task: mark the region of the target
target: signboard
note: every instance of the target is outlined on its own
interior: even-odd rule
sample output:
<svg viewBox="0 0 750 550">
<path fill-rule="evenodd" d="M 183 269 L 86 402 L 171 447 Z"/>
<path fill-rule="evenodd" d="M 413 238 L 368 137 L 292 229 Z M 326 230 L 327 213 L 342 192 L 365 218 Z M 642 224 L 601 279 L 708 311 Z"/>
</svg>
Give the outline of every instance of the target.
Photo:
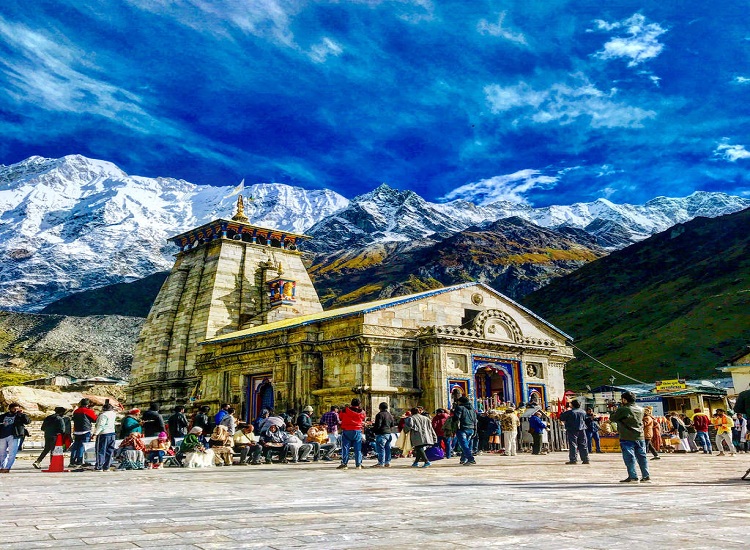
<svg viewBox="0 0 750 550">
<path fill-rule="evenodd" d="M 661 398 L 646 397 L 644 398 L 636 398 L 636 402 L 639 406 L 644 407 L 649 406 L 653 408 L 652 416 L 657 417 L 661 417 L 665 416 L 663 403 Z"/>
<path fill-rule="evenodd" d="M 657 393 L 662 392 L 667 392 L 679 390 L 682 390 L 686 388 L 686 381 L 683 379 L 671 379 L 669 380 L 657 381 L 655 386 L 655 390 Z"/>
<path fill-rule="evenodd" d="M 602 392 L 597 394 L 597 395 L 600 399 L 601 400 L 606 401 L 610 400 L 614 400 L 614 392 Z"/>
</svg>

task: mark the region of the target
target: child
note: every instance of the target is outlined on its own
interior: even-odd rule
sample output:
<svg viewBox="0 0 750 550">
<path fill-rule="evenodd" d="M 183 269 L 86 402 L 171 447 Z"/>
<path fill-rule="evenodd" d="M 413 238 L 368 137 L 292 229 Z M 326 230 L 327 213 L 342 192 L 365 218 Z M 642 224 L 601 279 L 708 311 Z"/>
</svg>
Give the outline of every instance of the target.
<svg viewBox="0 0 750 550">
<path fill-rule="evenodd" d="M 160 432 L 155 440 L 151 441 L 148 447 L 148 458 L 149 466 L 154 469 L 162 469 L 164 457 L 167 453 L 170 447 L 169 439 L 166 432 Z"/>
</svg>

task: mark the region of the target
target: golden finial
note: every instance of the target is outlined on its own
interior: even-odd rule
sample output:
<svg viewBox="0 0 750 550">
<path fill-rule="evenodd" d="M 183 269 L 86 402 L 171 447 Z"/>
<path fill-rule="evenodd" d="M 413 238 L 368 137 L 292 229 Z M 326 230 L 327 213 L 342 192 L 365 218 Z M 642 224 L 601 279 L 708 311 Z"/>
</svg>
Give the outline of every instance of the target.
<svg viewBox="0 0 750 550">
<path fill-rule="evenodd" d="M 283 270 L 281 262 L 279 260 L 277 268 L 277 272 L 278 276 L 281 276 L 283 274 Z"/>
<path fill-rule="evenodd" d="M 236 214 L 232 218 L 232 220 L 246 223 L 249 221 L 248 217 L 244 213 L 244 206 L 243 197 L 240 193 L 237 200 L 237 210 Z"/>
</svg>

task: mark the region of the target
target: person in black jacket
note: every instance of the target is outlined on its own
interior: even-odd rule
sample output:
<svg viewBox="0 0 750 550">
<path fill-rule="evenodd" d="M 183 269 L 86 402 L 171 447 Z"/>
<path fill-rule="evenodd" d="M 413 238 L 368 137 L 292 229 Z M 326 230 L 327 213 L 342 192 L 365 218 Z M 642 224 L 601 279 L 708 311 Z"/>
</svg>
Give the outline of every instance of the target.
<svg viewBox="0 0 750 550">
<path fill-rule="evenodd" d="M 159 404 L 153 401 L 150 405 L 149 410 L 143 413 L 142 418 L 144 437 L 157 437 L 158 434 L 165 431 L 165 423 L 159 411 Z"/>
<path fill-rule="evenodd" d="M 297 424 L 298 428 L 303 434 L 307 434 L 307 432 L 312 425 L 312 417 L 311 415 L 315 412 L 312 406 L 308 405 L 302 411 L 297 418 Z"/>
<path fill-rule="evenodd" d="M 397 424 L 388 409 L 388 405 L 385 401 L 379 404 L 379 411 L 375 418 L 372 430 L 376 437 L 375 442 L 378 460 L 378 463 L 371 467 L 390 467 L 392 437 L 391 439 L 392 428 Z"/>
<path fill-rule="evenodd" d="M 750 413 L 750 389 L 747 389 L 741 392 L 740 392 L 735 403 L 734 408 L 735 413 L 743 414 L 747 417 Z"/>
<path fill-rule="evenodd" d="M 168 430 L 172 445 L 175 446 L 175 438 L 183 438 L 187 435 L 189 422 L 185 413 L 185 407 L 180 405 L 175 407 L 174 412 L 167 420 Z"/>
<path fill-rule="evenodd" d="M 24 434 L 25 426 L 31 423 L 29 416 L 24 413 L 20 404 L 14 402 L 9 405 L 8 411 L 0 416 L 0 473 L 9 473 L 14 463 L 19 446 L 20 441 Z"/>
<path fill-rule="evenodd" d="M 462 395 L 458 400 L 452 411 L 458 426 L 456 435 L 462 451 L 461 465 L 475 465 L 476 463 L 471 450 L 471 440 L 474 435 L 477 424 L 477 416 L 472 404 L 468 397 Z"/>
<path fill-rule="evenodd" d="M 199 427 L 203 429 L 202 434 L 210 434 L 213 430 L 213 426 L 209 418 L 210 407 L 206 405 L 200 407 L 198 412 L 194 416 L 192 422 L 192 426 L 189 426 L 189 428 Z"/>
<path fill-rule="evenodd" d="M 588 448 L 586 436 L 586 414 L 581 409 L 581 403 L 577 400 L 573 400 L 571 404 L 573 408 L 565 411 L 559 416 L 559 420 L 564 422 L 569 450 L 569 459 L 566 464 L 573 465 L 578 463 L 578 455 L 580 455 L 582 464 L 589 464 Z"/>
<path fill-rule="evenodd" d="M 56 407 L 53 414 L 46 417 L 43 422 L 41 428 L 44 434 L 45 445 L 42 452 L 33 464 L 33 468 L 41 469 L 41 463 L 45 456 L 53 450 L 56 444 L 57 436 L 65 434 L 66 428 L 64 418 L 66 411 L 65 407 Z"/>
</svg>

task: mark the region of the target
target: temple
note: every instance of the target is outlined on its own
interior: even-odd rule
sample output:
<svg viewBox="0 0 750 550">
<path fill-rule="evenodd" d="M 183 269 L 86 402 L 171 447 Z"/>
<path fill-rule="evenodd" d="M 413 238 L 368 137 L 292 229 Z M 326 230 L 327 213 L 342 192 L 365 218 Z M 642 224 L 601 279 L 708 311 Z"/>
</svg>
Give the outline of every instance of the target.
<svg viewBox="0 0 750 550">
<path fill-rule="evenodd" d="M 142 406 L 155 399 L 164 405 L 232 403 L 246 420 L 255 417 L 262 408 L 287 409 L 313 405 L 318 412 L 358 396 L 372 415 L 383 400 L 398 412 L 420 403 L 429 410 L 450 406 L 457 397 L 467 394 L 482 408 L 533 401 L 544 404 L 564 396 L 563 369 L 573 355 L 569 336 L 524 307 L 484 284 L 468 283 L 324 312 L 298 250 L 308 236 L 258 227 L 247 222 L 241 197 L 233 220 L 220 219 L 169 239 L 179 247 L 175 264 L 156 299 L 139 338 L 134 355 L 130 403 Z"/>
</svg>

